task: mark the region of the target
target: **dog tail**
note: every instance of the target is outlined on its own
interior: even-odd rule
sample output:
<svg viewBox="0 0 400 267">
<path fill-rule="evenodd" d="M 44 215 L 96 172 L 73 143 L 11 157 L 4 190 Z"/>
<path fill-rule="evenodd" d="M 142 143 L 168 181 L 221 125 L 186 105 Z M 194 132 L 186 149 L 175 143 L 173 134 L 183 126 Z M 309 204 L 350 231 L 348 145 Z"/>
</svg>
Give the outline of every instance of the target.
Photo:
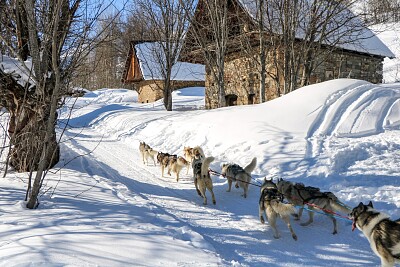
<svg viewBox="0 0 400 267">
<path fill-rule="evenodd" d="M 202 175 L 207 175 L 208 173 L 209 168 L 210 164 L 215 158 L 211 156 L 212 157 L 209 157 L 205 158 L 202 164 L 201 169 L 201 175 L 204 176 Z"/>
<path fill-rule="evenodd" d="M 295 208 L 292 204 L 288 204 L 280 202 L 280 201 L 275 200 L 270 202 L 272 203 L 271 204 L 272 208 L 274 211 L 282 216 L 289 216 L 293 214 L 296 214 L 297 212 Z"/>
<path fill-rule="evenodd" d="M 331 203 L 330 203 L 333 210 L 340 212 L 347 215 L 348 214 L 351 212 L 351 209 L 349 208 L 337 199 L 336 200 L 332 199 Z"/>
<path fill-rule="evenodd" d="M 250 163 L 250 164 L 245 167 L 244 169 L 246 173 L 251 174 L 251 173 L 255 168 L 257 163 L 257 159 L 255 156 Z"/>
</svg>

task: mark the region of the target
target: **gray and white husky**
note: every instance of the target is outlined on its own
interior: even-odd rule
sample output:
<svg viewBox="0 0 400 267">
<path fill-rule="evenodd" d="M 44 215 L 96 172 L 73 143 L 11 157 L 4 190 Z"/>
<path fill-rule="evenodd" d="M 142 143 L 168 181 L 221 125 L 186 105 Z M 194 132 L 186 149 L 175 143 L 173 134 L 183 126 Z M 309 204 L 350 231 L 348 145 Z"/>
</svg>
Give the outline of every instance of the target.
<svg viewBox="0 0 400 267">
<path fill-rule="evenodd" d="M 243 168 L 237 164 L 227 163 L 229 164 L 223 164 L 221 174 L 228 179 L 228 187 L 227 192 L 231 192 L 232 183 L 236 181 L 235 187 L 237 188 L 241 187 L 244 191 L 243 196 L 245 198 L 247 197 L 249 184 L 251 181 L 251 173 L 255 168 L 257 163 L 257 159 L 255 156 L 250 163 L 244 168 Z"/>
<path fill-rule="evenodd" d="M 279 178 L 277 185 L 278 191 L 284 195 L 288 202 L 296 206 L 300 206 L 301 207 L 297 216 L 296 220 L 300 219 L 302 214 L 304 205 L 308 205 L 309 215 L 309 220 L 306 222 L 301 224 L 302 226 L 306 226 L 312 223 L 313 221 L 314 212 L 311 210 L 320 210 L 332 219 L 333 224 L 334 228 L 333 230 L 333 234 L 337 234 L 337 223 L 335 217 L 331 215 L 331 211 L 340 212 L 347 215 L 352 210 L 343 203 L 331 192 L 321 192 L 318 188 L 305 185 L 301 183 L 293 183 Z"/>
<path fill-rule="evenodd" d="M 350 219 L 353 220 L 353 224 L 352 231 L 356 228 L 362 231 L 369 241 L 372 250 L 381 260 L 381 265 L 386 267 L 390 266 L 394 266 L 396 261 L 400 262 L 400 219 L 394 221 L 390 220 L 388 215 L 374 209 L 371 200 L 368 205 L 364 205 L 361 201 L 358 206 L 353 209 L 349 215 Z"/>
<path fill-rule="evenodd" d="M 280 238 L 280 234 L 277 228 L 276 223 L 276 219 L 279 217 L 285 222 L 289 229 L 294 240 L 297 240 L 297 236 L 292 228 L 290 221 L 290 215 L 295 214 L 296 210 L 294 206 L 290 204 L 283 203 L 283 195 L 279 193 L 276 184 L 270 179 L 265 178 L 262 186 L 261 187 L 261 193 L 259 201 L 259 215 L 261 223 L 265 224 L 264 216 L 264 212 L 270 225 L 274 231 L 274 238 Z"/>
<path fill-rule="evenodd" d="M 151 147 L 147 144 L 144 142 L 140 141 L 139 147 L 139 151 L 140 153 L 142 158 L 143 164 L 147 164 L 145 162 L 145 151 L 149 149 L 151 149 Z"/>
</svg>

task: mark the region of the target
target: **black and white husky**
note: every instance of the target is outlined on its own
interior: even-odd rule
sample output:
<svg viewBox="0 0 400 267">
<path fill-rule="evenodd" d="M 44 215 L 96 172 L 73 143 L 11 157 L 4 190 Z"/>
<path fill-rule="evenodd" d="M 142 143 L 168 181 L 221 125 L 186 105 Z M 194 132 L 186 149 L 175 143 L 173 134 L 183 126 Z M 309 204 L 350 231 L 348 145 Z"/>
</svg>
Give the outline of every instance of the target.
<svg viewBox="0 0 400 267">
<path fill-rule="evenodd" d="M 213 190 L 213 183 L 209 173 L 209 168 L 210 164 L 214 159 L 214 157 L 208 157 L 204 159 L 201 157 L 196 157 L 192 162 L 194 181 L 195 186 L 198 194 L 203 197 L 203 205 L 207 205 L 206 189 L 210 192 L 212 197 L 212 201 L 215 206 L 216 202 L 215 196 Z"/>
<path fill-rule="evenodd" d="M 268 221 L 270 225 L 274 231 L 274 238 L 280 238 L 280 234 L 277 228 L 276 223 L 276 219 L 279 217 L 285 222 L 289 229 L 294 240 L 297 240 L 297 236 L 292 228 L 290 221 L 290 215 L 295 214 L 296 210 L 294 206 L 290 204 L 283 203 L 283 196 L 280 192 L 279 194 L 276 184 L 270 179 L 265 178 L 262 186 L 261 187 L 261 193 L 259 203 L 259 215 L 261 223 L 265 223 L 263 214 L 265 213 Z"/>
<path fill-rule="evenodd" d="M 390 220 L 389 216 L 374 209 L 371 201 L 367 206 L 361 202 L 358 206 L 353 209 L 349 216 L 352 221 L 353 219 L 353 229 L 357 228 L 362 231 L 369 241 L 372 249 L 377 256 L 380 257 L 382 266 L 394 266 L 396 261 L 400 261 L 400 220 L 394 221 Z"/>
</svg>

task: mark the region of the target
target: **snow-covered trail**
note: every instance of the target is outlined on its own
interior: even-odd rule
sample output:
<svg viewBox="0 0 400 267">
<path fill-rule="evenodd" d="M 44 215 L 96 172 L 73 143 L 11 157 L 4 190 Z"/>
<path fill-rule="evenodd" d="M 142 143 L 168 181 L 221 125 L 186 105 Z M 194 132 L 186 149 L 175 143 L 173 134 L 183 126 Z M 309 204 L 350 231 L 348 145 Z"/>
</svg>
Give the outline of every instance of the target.
<svg viewBox="0 0 400 267">
<path fill-rule="evenodd" d="M 369 251 L 369 245 L 356 233 L 351 233 L 349 222 L 339 221 L 339 235 L 331 235 L 332 223 L 326 216 L 317 215 L 314 224 L 306 228 L 302 227 L 296 221 L 291 222 L 299 238 L 298 242 L 292 240 L 289 232 L 284 224 L 279 222 L 278 226 L 283 236 L 280 240 L 273 239 L 269 226 L 260 224 L 258 216 L 258 208 L 259 188 L 251 186 L 248 199 L 240 197 L 241 191 L 236 189 L 229 193 L 225 192 L 227 185 L 223 178 L 213 176 L 217 205 L 202 206 L 202 199 L 196 194 L 190 172 L 188 176 L 184 169 L 180 181 L 176 182 L 175 177 L 161 177 L 160 166 L 144 166 L 138 152 L 138 142 L 127 142 L 127 139 L 120 140 L 114 136 L 104 135 L 104 128 L 88 127 L 83 130 L 79 128 L 69 130 L 66 137 L 75 137 L 65 146 L 76 154 L 85 154 L 92 151 L 88 157 L 83 158 L 78 169 L 86 170 L 95 180 L 110 190 L 109 192 L 126 204 L 119 207 L 124 210 L 135 209 L 140 206 L 146 209 L 145 217 L 141 217 L 139 224 L 144 223 L 164 228 L 174 239 L 189 243 L 193 247 L 204 251 L 205 256 L 214 257 L 216 264 L 228 265 L 240 263 L 244 266 L 283 266 L 327 266 L 331 265 L 350 266 L 364 266 L 376 261 Z M 201 266 L 201 258 L 194 258 L 194 263 Z M 156 119 L 149 116 L 146 120 L 152 121 Z M 135 234 L 132 234 L 132 243 L 135 239 Z M 155 112 L 154 117 L 161 115 Z M 184 258 L 182 262 L 188 264 Z M 165 136 L 163 132 L 159 136 Z M 325 237 L 320 239 L 321 234 Z"/>
</svg>

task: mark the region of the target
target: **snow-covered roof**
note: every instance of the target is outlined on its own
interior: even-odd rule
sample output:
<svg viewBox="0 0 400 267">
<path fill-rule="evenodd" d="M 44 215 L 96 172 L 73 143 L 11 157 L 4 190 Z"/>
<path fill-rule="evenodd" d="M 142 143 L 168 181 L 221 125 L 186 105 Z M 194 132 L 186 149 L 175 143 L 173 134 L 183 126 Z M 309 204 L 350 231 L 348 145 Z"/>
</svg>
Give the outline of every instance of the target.
<svg viewBox="0 0 400 267">
<path fill-rule="evenodd" d="M 139 61 L 139 63 L 144 80 L 160 80 L 164 79 L 162 75 L 163 66 L 161 58 L 165 58 L 161 44 L 157 42 L 143 42 L 145 43 L 136 44 L 135 47 L 136 55 Z M 171 80 L 182 81 L 205 81 L 205 66 L 201 64 L 195 64 L 186 62 L 182 62 L 178 61 L 173 65 L 172 71 Z"/>
<path fill-rule="evenodd" d="M 355 16 L 347 7 L 339 7 L 327 26 L 329 34 L 327 38 L 324 38 L 324 44 L 333 46 L 352 51 L 374 55 L 383 57 L 394 58 L 395 56 L 389 48 L 367 27 L 363 24 L 360 18 Z M 253 0 L 238 0 L 246 12 L 254 19 L 256 20 L 258 12 L 257 1 Z M 312 1 L 317 1 L 315 0 L 310 0 L 302 6 L 303 10 L 299 12 L 300 14 L 303 27 L 307 24 L 310 17 Z M 305 29 L 297 29 L 296 36 L 301 39 L 304 39 L 305 33 Z M 279 16 L 282 14 L 273 8 L 269 7 L 269 12 L 274 16 Z M 321 4 L 321 13 L 328 12 L 328 6 L 325 10 Z M 280 29 L 273 29 L 277 32 L 280 32 Z M 264 25 L 270 24 L 265 20 Z"/>
</svg>

